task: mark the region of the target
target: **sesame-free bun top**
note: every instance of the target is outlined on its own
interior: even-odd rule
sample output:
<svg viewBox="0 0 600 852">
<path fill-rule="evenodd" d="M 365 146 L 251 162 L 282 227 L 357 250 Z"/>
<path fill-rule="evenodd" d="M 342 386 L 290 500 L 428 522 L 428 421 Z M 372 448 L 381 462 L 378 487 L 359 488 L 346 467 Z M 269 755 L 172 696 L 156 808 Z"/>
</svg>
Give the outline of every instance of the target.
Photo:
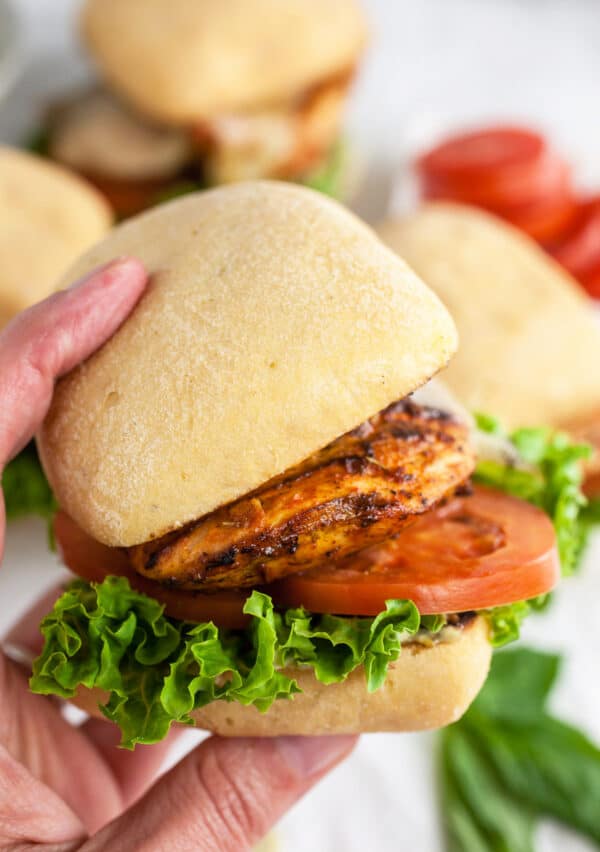
<svg viewBox="0 0 600 852">
<path fill-rule="evenodd" d="M 189 124 L 218 113 L 248 109 L 289 100 L 316 83 L 354 65 L 365 41 L 365 21 L 357 0 L 203 0 L 87 0 L 82 11 L 82 31 L 88 46 L 106 79 L 141 111 L 166 122 Z"/>
<path fill-rule="evenodd" d="M 408 262 L 438 294 L 456 320 L 462 345 L 442 378 L 469 410 L 488 412 L 500 418 L 507 427 L 543 425 L 565 426 L 592 416 L 597 424 L 600 407 L 600 382 L 596 365 L 600 364 L 600 326 L 591 309 L 590 302 L 578 284 L 529 238 L 495 217 L 471 207 L 441 202 L 426 204 L 411 215 L 382 224 L 377 230 L 384 241 Z"/>
<path fill-rule="evenodd" d="M 21 310 L 47 296 L 58 287 L 60 277 L 81 253 L 97 241 L 109 230 L 112 219 L 109 207 L 100 194 L 85 182 L 66 170 L 28 153 L 0 145 L 0 328 Z"/>
<path fill-rule="evenodd" d="M 101 350 L 59 383 L 39 440 L 43 463 L 60 505 L 91 535 L 110 546 L 138 544 L 194 519 L 254 489 L 409 392 L 443 367 L 458 345 L 453 321 L 436 296 L 350 212 L 321 194 L 294 185 L 267 181 L 238 184 L 191 195 L 154 209 L 119 226 L 68 273 L 67 282 L 116 256 L 133 255 L 142 259 L 151 276 L 150 286 L 129 319 Z"/>
</svg>

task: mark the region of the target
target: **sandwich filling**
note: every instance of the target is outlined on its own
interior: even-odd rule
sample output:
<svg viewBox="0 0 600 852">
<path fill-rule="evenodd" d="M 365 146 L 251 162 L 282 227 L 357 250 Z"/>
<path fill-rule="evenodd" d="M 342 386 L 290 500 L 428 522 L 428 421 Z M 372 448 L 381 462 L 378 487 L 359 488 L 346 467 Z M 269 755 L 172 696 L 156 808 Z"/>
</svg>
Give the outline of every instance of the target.
<svg viewBox="0 0 600 852">
<path fill-rule="evenodd" d="M 175 128 L 157 124 L 138 114 L 105 89 L 95 88 L 55 105 L 48 113 L 48 138 L 36 141 L 36 149 L 82 174 L 104 193 L 119 216 L 126 217 L 169 198 L 212 185 L 263 178 L 297 180 L 333 196 L 340 195 L 341 152 L 339 138 L 343 110 L 354 74 L 353 67 L 336 74 L 284 103 L 264 106 L 251 112 L 223 114 L 200 120 L 191 128 Z"/>
<path fill-rule="evenodd" d="M 491 643 L 499 645 L 518 637 L 520 621 L 532 610 L 540 608 L 559 577 L 559 554 L 564 573 L 574 570 L 586 533 L 580 462 L 587 450 L 545 430 L 522 430 L 501 442 L 511 450 L 505 456 L 479 459 L 471 484 L 474 461 L 467 428 L 452 416 L 407 400 L 393 405 L 253 493 L 155 541 L 127 551 L 98 544 L 63 513 L 56 515 L 55 532 L 64 561 L 78 576 L 41 624 L 46 646 L 33 668 L 32 690 L 71 698 L 81 687 L 101 689 L 106 697 L 102 711 L 122 728 L 124 746 L 158 741 L 174 722 L 191 722 L 190 712 L 215 700 L 236 701 L 266 711 L 275 700 L 291 697 L 298 689 L 293 669 L 309 667 L 323 684 L 342 681 L 359 666 L 364 669 L 367 690 L 378 689 L 406 643 L 417 643 L 423 651 L 439 642 L 459 641 L 477 613 L 487 618 Z M 491 434 L 500 430 L 490 418 L 481 423 Z"/>
<path fill-rule="evenodd" d="M 476 465 L 466 426 L 447 414 L 401 400 L 247 496 L 161 538 L 129 549 L 130 564 L 139 574 L 174 587 L 202 590 L 249 587 L 272 582 L 290 574 L 308 570 L 341 558 L 399 533 L 421 514 L 452 495 L 468 478 Z"/>
</svg>

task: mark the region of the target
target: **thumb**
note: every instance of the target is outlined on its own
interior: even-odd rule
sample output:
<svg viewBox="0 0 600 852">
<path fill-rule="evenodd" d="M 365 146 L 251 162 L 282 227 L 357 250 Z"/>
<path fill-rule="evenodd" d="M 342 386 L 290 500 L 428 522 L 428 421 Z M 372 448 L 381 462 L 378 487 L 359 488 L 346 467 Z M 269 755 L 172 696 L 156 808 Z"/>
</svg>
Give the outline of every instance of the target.
<svg viewBox="0 0 600 852">
<path fill-rule="evenodd" d="M 287 810 L 330 769 L 348 755 L 357 739 L 349 736 L 309 737 L 284 737 L 269 739 L 234 738 L 226 739 L 214 736 L 208 739 L 154 786 L 136 805 L 103 829 L 82 847 L 82 852 L 102 852 L 117 849 L 135 849 L 139 852 L 176 849 L 180 852 L 241 852 L 260 840 Z"/>
</svg>

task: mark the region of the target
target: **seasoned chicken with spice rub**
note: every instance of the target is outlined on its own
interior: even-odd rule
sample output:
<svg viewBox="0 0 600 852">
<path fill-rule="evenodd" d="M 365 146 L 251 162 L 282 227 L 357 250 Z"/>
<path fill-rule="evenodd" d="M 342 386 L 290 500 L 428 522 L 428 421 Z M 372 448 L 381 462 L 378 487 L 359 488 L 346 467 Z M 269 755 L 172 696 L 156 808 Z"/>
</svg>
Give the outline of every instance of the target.
<svg viewBox="0 0 600 852">
<path fill-rule="evenodd" d="M 156 540 L 132 547 L 128 551 L 133 568 L 140 574 L 164 584 L 203 591 L 245 587 L 271 582 L 288 574 L 309 570 L 331 559 L 339 559 L 397 533 L 419 515 L 456 491 L 469 478 L 474 466 L 474 456 L 468 442 L 468 428 L 445 413 L 404 400 L 394 404 L 250 494 Z"/>
</svg>

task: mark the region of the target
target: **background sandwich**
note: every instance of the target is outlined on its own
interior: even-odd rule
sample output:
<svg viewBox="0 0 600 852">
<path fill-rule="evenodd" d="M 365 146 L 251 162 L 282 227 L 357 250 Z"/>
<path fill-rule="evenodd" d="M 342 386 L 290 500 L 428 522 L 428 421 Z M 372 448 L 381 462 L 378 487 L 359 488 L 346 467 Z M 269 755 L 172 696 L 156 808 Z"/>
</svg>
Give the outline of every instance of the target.
<svg viewBox="0 0 600 852">
<path fill-rule="evenodd" d="M 193 187 L 263 177 L 301 180 L 334 195 L 342 189 L 344 156 L 339 137 L 344 105 L 367 37 L 364 17 L 357 0 L 295 0 L 283 3 L 272 0 L 239 0 L 225 4 L 196 0 L 121 3 L 114 0 L 86 0 L 81 21 L 83 37 L 107 86 L 66 102 L 50 113 L 49 155 L 85 174 L 103 190 L 121 217 Z"/>
<path fill-rule="evenodd" d="M 58 288 L 60 279 L 69 265 L 86 249 L 101 238 L 109 229 L 112 223 L 111 212 L 103 197 L 91 186 L 72 173 L 40 158 L 12 148 L 0 145 L 0 327 L 5 325 L 15 314 L 47 296 Z"/>
<path fill-rule="evenodd" d="M 190 196 L 128 221 L 78 263 L 68 277 L 75 277 L 116 255 L 137 254 L 151 272 L 151 285 L 132 315 L 104 348 L 60 383 L 38 441 L 43 462 L 62 509 L 55 522 L 58 545 L 66 564 L 79 576 L 42 623 L 46 643 L 31 680 L 34 691 L 72 697 L 89 710 L 98 707 L 122 728 L 124 745 L 160 740 L 173 721 L 195 723 L 225 735 L 421 729 L 449 724 L 465 710 L 485 679 L 493 644 L 516 637 L 519 618 L 558 581 L 559 557 L 553 524 L 555 504 L 577 491 L 576 483 L 554 474 L 569 455 L 520 471 L 537 489 L 528 491 L 547 511 L 497 490 L 470 486 L 475 460 L 468 426 L 450 413 L 406 398 L 447 363 L 458 343 L 453 322 L 435 295 L 355 217 L 323 196 L 289 185 L 259 181 Z M 578 502 L 558 521 L 562 543 L 575 532 Z"/>
<path fill-rule="evenodd" d="M 377 229 L 382 239 L 411 265 L 442 299 L 457 323 L 462 347 L 444 374 L 444 381 L 471 412 L 493 412 L 509 430 L 524 426 L 545 426 L 562 429 L 595 448 L 588 465 L 588 487 L 593 490 L 600 488 L 600 381 L 595 365 L 600 364 L 600 327 L 588 300 L 578 284 L 529 238 L 495 217 L 469 206 L 439 202 L 426 204 L 411 215 L 384 223 Z"/>
<path fill-rule="evenodd" d="M 61 276 L 79 255 L 108 231 L 112 223 L 112 214 L 104 198 L 89 184 L 65 169 L 40 158 L 12 148 L 0 146 L 0 328 L 7 324 L 18 312 L 49 295 L 59 287 Z M 7 466 L 3 473 L 2 482 L 7 518 L 34 511 L 47 514 L 52 503 L 50 491 L 38 463 L 35 448 L 31 445 Z"/>
</svg>

